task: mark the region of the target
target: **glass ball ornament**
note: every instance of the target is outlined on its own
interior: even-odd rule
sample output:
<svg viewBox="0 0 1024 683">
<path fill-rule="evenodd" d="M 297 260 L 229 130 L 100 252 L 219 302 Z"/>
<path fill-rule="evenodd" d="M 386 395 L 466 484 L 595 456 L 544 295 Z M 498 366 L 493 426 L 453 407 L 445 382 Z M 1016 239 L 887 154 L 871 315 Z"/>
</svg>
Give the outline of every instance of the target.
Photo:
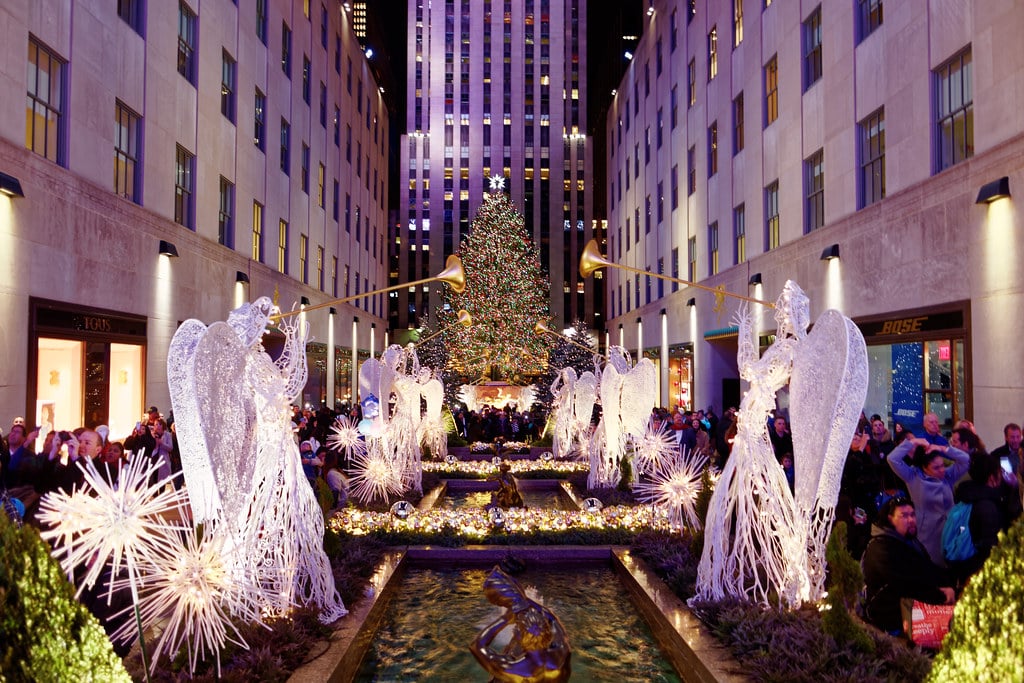
<svg viewBox="0 0 1024 683">
<path fill-rule="evenodd" d="M 588 513 L 595 514 L 601 511 L 603 507 L 603 503 L 598 498 L 592 497 L 588 497 L 582 501 L 581 508 L 584 512 Z"/>
<path fill-rule="evenodd" d="M 458 458 L 452 454 L 448 454 L 445 458 L 445 463 L 449 465 L 454 465 L 458 462 Z"/>
<path fill-rule="evenodd" d="M 408 518 L 415 510 L 414 506 L 409 501 L 401 500 L 393 504 L 390 509 L 391 514 L 395 517 L 403 520 Z"/>
<path fill-rule="evenodd" d="M 488 516 L 492 526 L 499 527 L 503 527 L 505 520 L 505 513 L 501 508 L 493 507 L 488 510 Z"/>
<path fill-rule="evenodd" d="M 546 451 L 541 453 L 540 457 L 541 461 L 547 463 L 551 462 L 554 458 L 552 451 Z"/>
<path fill-rule="evenodd" d="M 501 464 L 502 460 L 501 456 L 496 455 L 494 456 L 493 456 L 491 460 L 492 464 L 496 465 L 496 466 Z"/>
</svg>

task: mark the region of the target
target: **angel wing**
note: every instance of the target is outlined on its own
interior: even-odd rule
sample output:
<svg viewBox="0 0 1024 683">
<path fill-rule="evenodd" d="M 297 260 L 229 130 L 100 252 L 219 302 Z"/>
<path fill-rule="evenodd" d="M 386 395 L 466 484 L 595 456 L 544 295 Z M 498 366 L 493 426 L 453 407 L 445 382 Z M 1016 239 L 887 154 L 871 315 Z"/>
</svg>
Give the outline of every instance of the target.
<svg viewBox="0 0 1024 683">
<path fill-rule="evenodd" d="M 207 329 L 206 325 L 194 318 L 183 322 L 176 331 L 168 347 L 167 366 L 168 386 L 181 456 L 182 470 L 189 494 L 194 521 L 200 523 L 217 519 L 221 506 L 220 496 L 215 482 L 200 415 L 196 391 L 196 378 L 194 365 L 196 348 Z"/>
<path fill-rule="evenodd" d="M 816 504 L 833 508 L 837 500 L 842 469 L 867 393 L 867 359 L 864 339 L 855 324 L 836 310 L 828 310 L 819 317 L 812 330 L 801 344 L 794 361 L 790 383 L 790 411 L 794 448 L 795 482 L 795 500 L 803 511 L 813 510 Z"/>
<path fill-rule="evenodd" d="M 196 346 L 194 363 L 196 380 L 194 389 L 214 480 L 219 493 L 223 516 L 228 520 L 239 520 L 245 515 L 255 486 L 254 476 L 257 460 L 257 420 L 255 400 L 251 389 L 245 381 L 248 349 L 244 346 L 236 331 L 226 323 L 216 322 L 209 327 Z"/>
<path fill-rule="evenodd" d="M 634 368 L 625 375 L 620 394 L 620 402 L 619 406 L 622 430 L 626 433 L 635 437 L 639 437 L 644 433 L 651 411 L 655 405 L 657 369 L 650 359 L 644 358 L 639 361 Z"/>
<path fill-rule="evenodd" d="M 603 432 L 608 449 L 617 448 L 622 431 L 620 401 L 620 396 L 624 378 L 614 364 L 610 363 L 603 370 L 600 386 L 600 394 L 602 406 L 602 424 L 604 428 Z"/>
<path fill-rule="evenodd" d="M 576 383 L 576 389 L 574 393 L 574 411 L 577 428 L 584 429 L 589 425 L 593 414 L 593 409 L 597 399 L 598 385 L 598 379 L 591 371 L 582 373 Z"/>
</svg>

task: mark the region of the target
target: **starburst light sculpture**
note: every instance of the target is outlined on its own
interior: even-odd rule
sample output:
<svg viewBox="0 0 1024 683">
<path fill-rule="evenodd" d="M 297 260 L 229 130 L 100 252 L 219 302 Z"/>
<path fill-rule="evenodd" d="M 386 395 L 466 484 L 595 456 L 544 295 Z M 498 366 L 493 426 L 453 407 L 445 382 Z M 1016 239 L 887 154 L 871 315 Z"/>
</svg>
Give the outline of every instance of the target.
<svg viewBox="0 0 1024 683">
<path fill-rule="evenodd" d="M 385 499 L 392 493 L 397 495 L 403 492 L 401 473 L 383 454 L 375 450 L 367 454 L 356 455 L 353 460 L 353 468 L 354 472 L 350 478 L 350 491 L 352 496 L 364 503 L 378 498 Z"/>
<path fill-rule="evenodd" d="M 668 461 L 678 454 L 678 447 L 672 435 L 668 430 L 662 429 L 655 430 L 649 422 L 643 433 L 633 441 L 633 462 L 637 475 L 642 475 L 653 471 L 661 464 Z"/>
<path fill-rule="evenodd" d="M 672 455 L 654 462 L 648 480 L 638 483 L 633 489 L 639 500 L 653 504 L 667 511 L 671 529 L 681 529 L 684 525 L 699 531 L 701 525 L 695 506 L 697 497 L 702 488 L 701 477 L 708 463 L 707 456 L 690 454 L 684 450 L 682 453 Z"/>
<path fill-rule="evenodd" d="M 69 493 L 60 490 L 46 494 L 40 504 L 38 519 L 46 528 L 39 534 L 54 545 L 53 554 L 70 579 L 76 567 L 83 565 L 88 567 L 76 593 L 77 598 L 84 589 L 93 587 L 109 564 L 112 577 L 126 569 L 133 591 L 133 597 L 137 598 L 135 587 L 141 568 L 161 553 L 174 552 L 181 546 L 177 534 L 187 527 L 175 519 L 185 507 L 186 499 L 179 491 L 166 488 L 172 477 L 150 483 L 150 478 L 160 466 L 137 454 L 123 466 L 115 484 L 99 471 L 91 458 L 82 458 L 77 462 L 84 474 L 84 486 Z M 108 604 L 112 589 L 108 586 Z"/>
<path fill-rule="evenodd" d="M 344 415 L 339 415 L 335 420 L 331 428 L 331 433 L 327 439 L 328 447 L 336 451 L 344 453 L 347 460 L 352 460 L 355 456 L 366 455 L 366 444 L 358 430 L 355 421 Z"/>
<path fill-rule="evenodd" d="M 200 538 L 191 526 L 184 533 L 184 542 L 171 552 L 157 552 L 143 565 L 140 618 L 144 628 L 161 627 L 162 631 L 158 640 L 150 668 L 153 673 L 162 652 L 173 658 L 185 645 L 191 670 L 194 674 L 198 657 L 215 656 L 218 679 L 220 675 L 220 651 L 230 642 L 245 649 L 249 647 L 231 620 L 232 616 L 249 623 L 262 624 L 257 598 L 259 591 L 253 583 L 228 564 L 223 535 L 204 535 Z M 128 621 L 112 637 L 125 642 L 131 642 L 136 634 L 134 622 Z M 119 587 L 124 581 L 114 581 L 115 587 Z"/>
</svg>

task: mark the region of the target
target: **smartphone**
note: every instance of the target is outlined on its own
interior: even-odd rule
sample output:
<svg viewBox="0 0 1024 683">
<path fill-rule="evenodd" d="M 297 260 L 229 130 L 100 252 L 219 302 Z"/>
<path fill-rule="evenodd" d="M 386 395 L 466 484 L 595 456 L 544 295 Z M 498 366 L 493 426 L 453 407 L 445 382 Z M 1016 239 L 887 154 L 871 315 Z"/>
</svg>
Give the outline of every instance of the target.
<svg viewBox="0 0 1024 683">
<path fill-rule="evenodd" d="M 1014 474 L 1011 463 L 1008 457 L 1004 456 L 1000 458 L 1000 463 L 1003 470 L 1008 474 Z"/>
</svg>

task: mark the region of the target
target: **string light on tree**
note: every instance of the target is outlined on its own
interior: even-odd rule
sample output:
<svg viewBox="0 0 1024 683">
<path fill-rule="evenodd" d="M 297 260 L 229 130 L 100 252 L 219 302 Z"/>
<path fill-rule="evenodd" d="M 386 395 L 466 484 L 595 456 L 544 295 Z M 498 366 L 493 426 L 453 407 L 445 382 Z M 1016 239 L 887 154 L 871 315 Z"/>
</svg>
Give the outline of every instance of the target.
<svg viewBox="0 0 1024 683">
<path fill-rule="evenodd" d="M 542 272 L 536 249 L 525 228 L 525 221 L 502 191 L 504 180 L 500 175 L 491 178 L 492 192 L 486 196 L 473 221 L 472 229 L 459 248 L 466 276 L 466 286 L 462 294 L 447 289 L 438 328 L 451 328 L 443 334 L 450 353 L 450 365 L 463 374 L 477 377 L 488 374 L 512 381 L 525 375 L 536 375 L 546 368 L 549 340 L 534 335 L 533 327 L 537 320 L 547 319 L 549 283 Z M 453 325 L 458 310 L 466 309 L 472 315 L 473 326 Z"/>
</svg>

